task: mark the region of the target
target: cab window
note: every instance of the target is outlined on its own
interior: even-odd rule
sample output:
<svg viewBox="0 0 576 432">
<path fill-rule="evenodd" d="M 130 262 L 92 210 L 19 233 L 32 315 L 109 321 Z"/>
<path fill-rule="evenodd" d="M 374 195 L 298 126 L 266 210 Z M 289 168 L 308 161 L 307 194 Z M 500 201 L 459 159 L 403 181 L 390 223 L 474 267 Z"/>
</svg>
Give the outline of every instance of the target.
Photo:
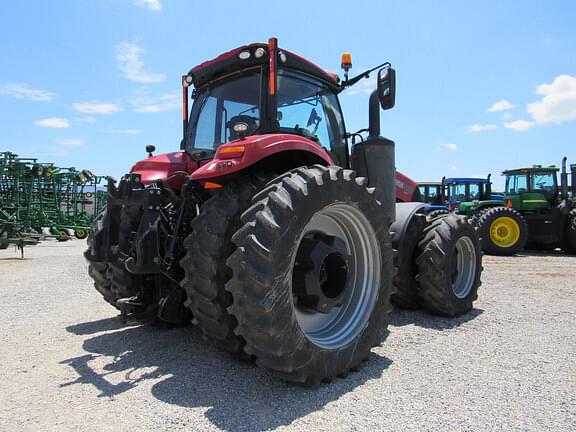
<svg viewBox="0 0 576 432">
<path fill-rule="evenodd" d="M 466 200 L 466 185 L 462 184 L 458 184 L 456 185 L 451 185 L 449 186 L 450 198 L 452 200 L 461 202 Z"/>
<path fill-rule="evenodd" d="M 531 189 L 534 190 L 555 191 L 556 187 L 556 176 L 552 173 L 534 173 L 531 178 Z"/>
<path fill-rule="evenodd" d="M 279 127 L 280 132 L 291 133 L 304 136 L 316 142 L 321 146 L 331 150 L 335 162 L 340 165 L 346 165 L 346 160 L 343 160 L 347 152 L 344 136 L 344 127 L 339 104 L 336 96 L 329 87 L 314 79 L 294 74 L 289 71 L 281 70 L 278 76 L 277 106 Z"/>
<path fill-rule="evenodd" d="M 478 184 L 471 183 L 469 186 L 469 190 L 470 200 L 479 200 L 481 196 L 481 194 L 480 185 Z"/>
<path fill-rule="evenodd" d="M 518 175 L 512 175 L 507 177 L 506 184 L 506 193 L 513 194 L 518 194 L 528 192 L 528 186 L 527 175 L 523 174 Z"/>
</svg>

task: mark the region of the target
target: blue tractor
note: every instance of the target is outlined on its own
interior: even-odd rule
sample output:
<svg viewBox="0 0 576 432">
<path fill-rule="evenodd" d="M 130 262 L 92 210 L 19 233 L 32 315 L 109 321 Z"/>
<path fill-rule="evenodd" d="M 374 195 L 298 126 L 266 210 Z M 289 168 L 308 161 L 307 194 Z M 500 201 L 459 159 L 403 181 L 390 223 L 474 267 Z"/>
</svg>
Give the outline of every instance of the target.
<svg viewBox="0 0 576 432">
<path fill-rule="evenodd" d="M 449 178 L 443 177 L 441 182 L 418 182 L 419 189 L 424 202 L 428 203 L 428 209 L 431 216 L 448 213 L 458 208 L 461 202 L 488 201 L 497 201 L 498 203 L 504 200 L 504 194 L 493 193 L 491 189 L 491 173 L 485 178 Z"/>
</svg>

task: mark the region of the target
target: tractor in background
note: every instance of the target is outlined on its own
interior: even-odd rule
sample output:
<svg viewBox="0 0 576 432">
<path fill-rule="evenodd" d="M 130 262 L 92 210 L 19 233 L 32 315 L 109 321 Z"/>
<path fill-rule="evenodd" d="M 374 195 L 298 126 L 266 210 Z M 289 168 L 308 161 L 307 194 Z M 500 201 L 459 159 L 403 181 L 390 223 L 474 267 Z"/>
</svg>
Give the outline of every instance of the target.
<svg viewBox="0 0 576 432">
<path fill-rule="evenodd" d="M 576 194 L 576 165 L 570 165 L 571 188 L 568 184 L 568 173 L 566 167 L 567 157 L 562 159 L 562 171 L 556 166 L 547 166 L 535 165 L 531 167 L 507 170 L 502 173 L 506 178 L 505 192 L 502 201 L 494 200 L 463 202 L 458 206 L 458 213 L 471 217 L 472 224 L 478 229 L 483 249 L 487 253 L 497 255 L 513 255 L 525 247 L 529 249 L 548 250 L 559 248 L 570 254 L 576 253 L 576 208 L 574 198 Z M 557 180 L 560 171 L 560 181 Z"/>
<path fill-rule="evenodd" d="M 417 182 L 418 189 L 422 202 L 427 203 L 434 206 L 444 206 L 444 190 L 442 182 L 434 181 L 426 181 L 424 182 Z"/>
<path fill-rule="evenodd" d="M 477 233 L 464 217 L 453 215 L 429 220 L 423 212 L 424 203 L 395 203 L 395 142 L 380 136 L 380 109 L 389 110 L 395 105 L 395 71 L 387 62 L 349 79 L 351 55 L 343 55 L 344 80 L 296 54 L 278 46 L 275 37 L 266 42 L 242 46 L 196 66 L 183 76 L 183 138 L 178 152 L 156 155 L 150 145 L 147 158 L 135 163 L 118 184 L 109 179 L 107 209 L 100 214 L 91 230 L 85 255 L 96 290 L 126 318 L 153 317 L 169 323 L 194 322 L 208 339 L 224 350 L 252 359 L 284 380 L 312 385 L 341 376 L 359 367 L 373 346 L 380 344 L 388 322 L 392 295 L 408 292 L 413 305 L 421 305 L 434 312 L 452 317 L 470 311 L 480 283 L 481 257 Z M 347 132 L 337 94 L 375 72 L 377 85 L 369 99 L 369 128 L 352 133 Z M 189 89 L 193 87 L 193 108 L 188 109 Z"/>
<path fill-rule="evenodd" d="M 441 182 L 419 182 L 418 186 L 423 202 L 429 203 L 429 215 L 434 216 L 448 213 L 457 209 L 462 202 L 486 201 L 495 201 L 496 205 L 503 200 L 503 194 L 493 193 L 491 189 L 490 173 L 486 178 L 449 178 L 443 177 Z"/>
<path fill-rule="evenodd" d="M 485 178 L 442 178 L 442 185 L 443 200 L 450 210 L 455 209 L 463 202 L 484 201 L 497 201 L 501 202 L 504 198 L 503 194 L 492 193 L 491 173 Z"/>
</svg>

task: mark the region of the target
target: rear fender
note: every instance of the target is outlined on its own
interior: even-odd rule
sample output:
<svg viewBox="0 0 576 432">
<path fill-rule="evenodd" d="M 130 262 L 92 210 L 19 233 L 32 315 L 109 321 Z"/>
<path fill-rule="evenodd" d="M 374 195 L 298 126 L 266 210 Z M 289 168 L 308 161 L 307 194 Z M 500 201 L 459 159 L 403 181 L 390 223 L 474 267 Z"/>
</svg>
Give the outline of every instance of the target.
<svg viewBox="0 0 576 432">
<path fill-rule="evenodd" d="M 409 223 L 416 214 L 426 214 L 426 203 L 409 202 L 407 203 L 396 203 L 396 218 L 390 229 L 391 231 L 392 247 L 397 250 L 401 249 Z"/>
<path fill-rule="evenodd" d="M 252 167 L 260 162 L 278 155 L 291 153 L 308 154 L 313 161 L 322 162 L 326 165 L 335 165 L 329 152 L 316 142 L 301 136 L 289 134 L 268 134 L 247 137 L 232 141 L 219 147 L 214 159 L 203 165 L 192 173 L 191 179 L 198 181 L 213 181 L 233 175 Z M 234 148 L 243 148 L 241 154 L 235 153 L 233 157 L 228 156 L 226 152 Z"/>
</svg>

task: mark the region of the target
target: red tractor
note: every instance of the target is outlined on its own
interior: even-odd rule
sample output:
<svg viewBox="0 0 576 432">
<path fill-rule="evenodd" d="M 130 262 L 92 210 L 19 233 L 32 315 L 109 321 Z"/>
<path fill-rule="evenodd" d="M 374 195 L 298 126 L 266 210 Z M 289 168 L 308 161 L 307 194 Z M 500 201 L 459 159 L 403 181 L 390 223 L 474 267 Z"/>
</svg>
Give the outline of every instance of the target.
<svg viewBox="0 0 576 432">
<path fill-rule="evenodd" d="M 97 290 L 125 316 L 151 316 L 174 324 L 192 320 L 206 336 L 223 349 L 249 357 L 285 380 L 311 384 L 341 376 L 360 366 L 372 347 L 382 342 L 382 330 L 386 328 L 394 292 L 395 256 L 402 257 L 396 279 L 401 290 L 410 291 L 408 306 L 422 305 L 437 313 L 453 316 L 470 310 L 480 283 L 481 261 L 477 236 L 465 219 L 455 216 L 429 220 L 422 213 L 422 203 L 395 203 L 394 142 L 380 136 L 380 109 L 391 109 L 395 102 L 395 72 L 387 62 L 349 79 L 350 55 L 343 56 L 344 80 L 292 52 L 278 47 L 275 37 L 268 42 L 242 46 L 193 68 L 183 78 L 183 138 L 179 152 L 153 156 L 154 147 L 148 146 L 149 157 L 136 163 L 117 185 L 109 180 L 107 209 L 95 222 L 85 255 Z M 370 96 L 369 128 L 352 134 L 347 132 L 337 94 L 377 70 L 377 87 Z M 193 107 L 188 111 L 188 89 L 193 86 Z M 353 135 L 359 142 L 349 150 L 348 143 Z"/>
</svg>

